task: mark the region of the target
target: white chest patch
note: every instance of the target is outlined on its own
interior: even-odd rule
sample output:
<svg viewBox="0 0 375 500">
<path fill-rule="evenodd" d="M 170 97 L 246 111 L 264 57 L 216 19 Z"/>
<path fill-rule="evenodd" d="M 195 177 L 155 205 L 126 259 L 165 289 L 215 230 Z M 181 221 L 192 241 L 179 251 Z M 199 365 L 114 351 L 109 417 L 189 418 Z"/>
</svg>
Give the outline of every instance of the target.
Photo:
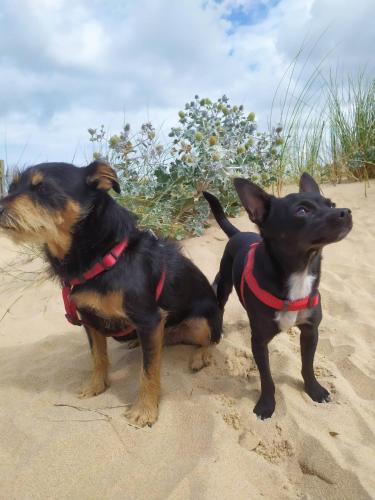
<svg viewBox="0 0 375 500">
<path fill-rule="evenodd" d="M 291 301 L 304 298 L 310 295 L 315 279 L 314 275 L 308 274 L 307 268 L 305 271 L 298 273 L 294 273 L 290 276 L 288 285 L 289 287 L 288 299 Z M 307 308 L 306 310 L 304 310 L 293 312 L 294 311 L 277 312 L 275 316 L 275 320 L 278 324 L 281 331 L 285 331 L 299 323 L 304 319 L 309 316 L 310 312 Z"/>
</svg>

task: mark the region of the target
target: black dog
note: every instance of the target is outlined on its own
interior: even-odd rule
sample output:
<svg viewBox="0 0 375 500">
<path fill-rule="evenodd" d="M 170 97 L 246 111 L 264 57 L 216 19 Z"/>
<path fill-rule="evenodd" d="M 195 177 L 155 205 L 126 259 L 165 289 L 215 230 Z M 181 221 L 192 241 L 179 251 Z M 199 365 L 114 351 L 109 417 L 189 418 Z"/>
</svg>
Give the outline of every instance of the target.
<svg viewBox="0 0 375 500">
<path fill-rule="evenodd" d="M 122 340 L 138 336 L 143 352 L 143 362 L 140 391 L 136 402 L 127 414 L 131 422 L 141 426 L 153 424 L 157 418 L 160 389 L 160 370 L 162 343 L 184 343 L 204 346 L 220 342 L 222 313 L 217 304 L 215 294 L 206 278 L 191 261 L 184 257 L 174 243 L 158 239 L 149 233 L 137 229 L 134 216 L 115 201 L 108 193 L 111 188 L 120 191 L 116 172 L 105 162 L 97 161 L 84 168 L 62 163 L 47 163 L 30 167 L 13 180 L 7 196 L 0 201 L 0 228 L 17 243 L 32 242 L 42 245 L 52 273 L 64 284 L 64 299 L 68 319 L 75 324 L 84 324 L 90 343 L 94 367 L 91 383 L 82 393 L 82 397 L 94 396 L 104 391 L 109 385 L 108 376 L 107 336 Z M 208 348 L 202 348 L 191 362 L 192 369 L 199 369 L 209 362 Z"/>
<path fill-rule="evenodd" d="M 270 195 L 256 185 L 244 179 L 234 179 L 235 187 L 251 221 L 259 226 L 260 234 L 239 232 L 227 219 L 218 200 L 208 192 L 204 194 L 219 225 L 230 238 L 225 250 L 215 282 L 219 307 L 223 310 L 234 285 L 249 318 L 252 334 L 251 342 L 253 355 L 259 370 L 261 379 L 261 395 L 253 411 L 262 419 L 271 417 L 275 408 L 275 388 L 272 378 L 269 363 L 268 344 L 277 333 L 297 324 L 301 331 L 302 374 L 307 394 L 316 402 L 329 401 L 329 392 L 318 383 L 314 374 L 313 362 L 318 339 L 318 327 L 322 318 L 322 313 L 318 290 L 320 275 L 322 247 L 343 239 L 352 228 L 352 218 L 350 209 L 339 209 L 329 200 L 320 195 L 319 185 L 305 172 L 300 178 L 300 193 L 278 198 Z"/>
</svg>

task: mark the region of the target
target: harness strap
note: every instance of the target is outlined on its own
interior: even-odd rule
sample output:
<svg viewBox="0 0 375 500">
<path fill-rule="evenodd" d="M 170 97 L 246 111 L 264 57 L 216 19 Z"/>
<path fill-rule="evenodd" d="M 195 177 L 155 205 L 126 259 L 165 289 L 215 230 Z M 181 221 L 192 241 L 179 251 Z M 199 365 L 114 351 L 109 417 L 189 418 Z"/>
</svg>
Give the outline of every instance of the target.
<svg viewBox="0 0 375 500">
<path fill-rule="evenodd" d="M 87 281 L 93 278 L 97 275 L 109 269 L 114 266 L 117 262 L 119 258 L 128 245 L 128 240 L 126 239 L 119 243 L 99 261 L 92 266 L 89 270 L 83 273 L 80 277 L 74 278 L 68 283 L 71 287 L 75 285 L 82 284 Z"/>
<path fill-rule="evenodd" d="M 243 305 L 245 306 L 245 282 L 256 298 L 269 307 L 276 310 L 295 311 L 316 307 L 319 303 L 320 296 L 318 292 L 307 297 L 291 301 L 280 299 L 260 287 L 253 273 L 254 261 L 256 249 L 260 242 L 257 242 L 250 245 L 250 248 L 246 258 L 246 261 L 241 278 L 240 289 L 240 298 Z"/>
<path fill-rule="evenodd" d="M 166 278 L 166 273 L 165 268 L 162 272 L 162 273 L 156 288 L 156 292 L 155 295 L 156 301 L 158 301 L 162 293 L 164 286 Z"/>
<path fill-rule="evenodd" d="M 81 320 L 78 315 L 76 306 L 71 299 L 71 293 L 75 285 L 82 284 L 103 272 L 113 267 L 117 262 L 119 258 L 128 245 L 128 240 L 123 240 L 102 258 L 102 260 L 96 263 L 79 278 L 74 278 L 69 282 L 65 282 L 62 290 L 62 294 L 65 310 L 65 316 L 68 322 L 76 326 L 83 326 L 81 325 L 91 326 L 90 324 Z M 166 278 L 166 271 L 163 269 L 161 276 L 157 285 L 155 295 L 156 301 L 158 301 L 162 293 Z M 111 333 L 111 337 L 122 337 L 130 334 L 134 332 L 134 327 L 131 325 L 123 331 Z"/>
</svg>

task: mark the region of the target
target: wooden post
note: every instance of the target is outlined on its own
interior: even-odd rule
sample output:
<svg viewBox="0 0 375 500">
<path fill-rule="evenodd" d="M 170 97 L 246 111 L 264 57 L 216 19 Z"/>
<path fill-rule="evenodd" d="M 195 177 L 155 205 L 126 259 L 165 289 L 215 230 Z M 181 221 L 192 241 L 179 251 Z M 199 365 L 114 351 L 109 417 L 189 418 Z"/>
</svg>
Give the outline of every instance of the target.
<svg viewBox="0 0 375 500">
<path fill-rule="evenodd" d="M 4 196 L 5 194 L 5 169 L 4 160 L 0 160 L 0 198 Z"/>
</svg>

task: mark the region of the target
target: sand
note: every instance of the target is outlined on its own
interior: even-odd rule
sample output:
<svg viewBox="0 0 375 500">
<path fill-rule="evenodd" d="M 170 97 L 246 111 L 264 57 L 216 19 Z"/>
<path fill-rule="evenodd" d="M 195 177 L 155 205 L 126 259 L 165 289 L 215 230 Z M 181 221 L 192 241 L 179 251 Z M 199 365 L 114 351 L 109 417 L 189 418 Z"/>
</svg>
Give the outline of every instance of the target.
<svg viewBox="0 0 375 500">
<path fill-rule="evenodd" d="M 196 374 L 189 373 L 188 359 L 194 347 L 178 346 L 164 348 L 162 382 L 163 392 L 158 422 L 151 428 L 139 429 L 129 426 L 122 415 L 126 406 L 134 400 L 139 380 L 140 353 L 110 340 L 111 374 L 112 386 L 103 394 L 89 400 L 79 400 L 76 395 L 90 374 L 90 357 L 86 337 L 81 328 L 70 326 L 65 320 L 58 286 L 51 281 L 34 286 L 1 273 L 0 321 L 0 499 L 237 499 L 356 499 L 375 498 L 375 227 L 375 186 L 373 182 L 366 198 L 362 184 L 349 184 L 324 187 L 324 192 L 341 206 L 351 207 L 354 217 L 354 229 L 344 241 L 325 248 L 321 289 L 324 316 L 315 364 L 318 380 L 332 392 L 332 403 L 316 404 L 302 391 L 298 329 L 280 335 L 271 343 L 271 365 L 276 387 L 277 406 L 274 416 L 266 421 L 257 420 L 252 411 L 259 394 L 259 377 L 250 351 L 250 334 L 246 315 L 234 293 L 226 309 L 224 338 L 215 352 L 212 366 Z M 214 222 L 203 237 L 185 241 L 184 250 L 213 280 L 227 239 Z M 0 238 L 0 267 L 16 259 L 10 271 L 19 274 L 19 255 L 8 241 Z M 40 264 L 35 261 L 21 278 L 33 279 Z M 234 224 L 245 230 L 253 227 L 244 214 Z"/>
</svg>

